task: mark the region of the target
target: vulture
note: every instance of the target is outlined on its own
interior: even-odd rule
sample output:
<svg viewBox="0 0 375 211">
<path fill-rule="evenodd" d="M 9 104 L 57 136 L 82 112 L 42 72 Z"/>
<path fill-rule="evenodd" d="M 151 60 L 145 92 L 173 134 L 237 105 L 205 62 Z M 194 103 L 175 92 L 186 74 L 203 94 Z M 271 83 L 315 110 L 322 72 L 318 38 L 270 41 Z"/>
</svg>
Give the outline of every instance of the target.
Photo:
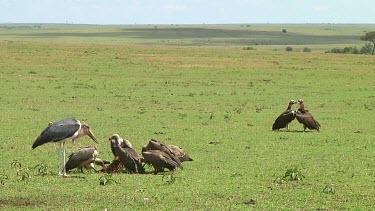
<svg viewBox="0 0 375 211">
<path fill-rule="evenodd" d="M 294 104 L 298 103 L 294 100 L 290 100 L 287 108 L 275 121 L 272 127 L 272 130 L 278 130 L 284 128 L 286 128 L 288 131 L 289 129 L 289 124 L 295 119 L 296 113 L 297 112 L 292 109 L 293 104 Z"/>
<path fill-rule="evenodd" d="M 145 173 L 144 167 L 142 165 L 141 158 L 135 150 L 131 147 L 131 143 L 129 141 L 125 141 L 117 134 L 115 134 L 109 138 L 111 145 L 112 152 L 115 154 L 115 160 L 117 156 L 120 160 L 121 164 L 129 171 L 135 173 L 141 173 L 141 174 Z"/>
<path fill-rule="evenodd" d="M 169 145 L 161 141 L 155 140 L 156 139 L 151 139 L 148 144 L 142 148 L 142 152 L 150 150 L 158 150 L 163 152 L 168 155 L 170 159 L 177 163 L 179 168 L 183 169 L 183 167 L 181 164 L 181 162 L 176 153 Z"/>
<path fill-rule="evenodd" d="M 300 106 L 296 113 L 296 118 L 304 127 L 304 131 L 303 129 L 304 133 L 306 129 L 307 128 L 311 130 L 315 130 L 319 131 L 321 126 L 317 120 L 314 117 L 304 106 L 304 101 L 301 99 L 297 101 L 299 102 Z"/>
<path fill-rule="evenodd" d="M 65 170 L 68 171 L 75 168 L 79 168 L 83 173 L 83 168 L 87 169 L 88 170 L 92 170 L 92 168 L 95 172 L 99 172 L 94 168 L 94 163 L 103 167 L 104 167 L 105 164 L 109 164 L 109 162 L 98 158 L 98 151 L 96 147 L 94 146 L 86 146 L 88 147 L 83 147 L 78 150 L 78 151 L 74 152 L 69 155 L 69 159 L 65 165 Z"/>
<path fill-rule="evenodd" d="M 193 161 L 193 159 L 189 157 L 189 155 L 185 153 L 183 149 L 177 146 L 173 145 L 169 145 L 170 149 L 171 149 L 180 161 L 180 162 L 189 161 Z"/>
<path fill-rule="evenodd" d="M 109 139 L 111 144 L 111 150 L 114 156 L 116 157 L 115 148 L 116 145 L 115 140 L 119 140 L 118 141 L 122 148 L 133 148 L 131 142 L 125 139 L 124 139 L 117 134 L 113 134 Z M 114 141 L 111 141 L 112 140 Z"/>
<path fill-rule="evenodd" d="M 182 169 L 182 166 L 176 162 L 166 153 L 160 150 L 146 150 L 143 147 L 142 152 L 143 158 L 143 162 L 147 164 L 151 164 L 154 168 L 154 174 L 164 171 L 164 168 L 168 168 L 171 171 L 173 171 L 178 167 Z"/>
</svg>

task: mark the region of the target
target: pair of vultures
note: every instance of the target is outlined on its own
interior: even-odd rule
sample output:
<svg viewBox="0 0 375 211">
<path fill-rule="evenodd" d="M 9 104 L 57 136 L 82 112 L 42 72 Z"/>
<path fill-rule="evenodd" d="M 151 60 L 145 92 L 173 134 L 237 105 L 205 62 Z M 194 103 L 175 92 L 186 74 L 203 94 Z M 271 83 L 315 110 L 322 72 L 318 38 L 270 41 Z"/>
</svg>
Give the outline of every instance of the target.
<svg viewBox="0 0 375 211">
<path fill-rule="evenodd" d="M 299 123 L 303 124 L 304 132 L 305 132 L 307 128 L 311 130 L 315 130 L 319 131 L 321 126 L 319 123 L 304 105 L 304 102 L 301 98 L 298 102 L 300 106 L 297 111 L 293 110 L 292 106 L 297 103 L 295 100 L 290 100 L 287 108 L 275 121 L 272 127 L 272 130 L 278 130 L 284 128 L 288 129 L 289 131 L 289 124 L 295 119 L 297 119 Z"/>
<path fill-rule="evenodd" d="M 75 168 L 95 170 L 94 163 L 103 167 L 102 172 L 116 172 L 123 166 L 128 172 L 137 173 L 145 173 L 144 165 L 141 163 L 153 165 L 155 174 L 162 171 L 166 168 L 172 171 L 178 168 L 183 169 L 181 162 L 186 161 L 193 161 L 180 147 L 167 144 L 161 141 L 154 140 L 152 139 L 147 145 L 142 148 L 142 157 L 138 154 L 129 141 L 122 138 L 117 134 L 112 135 L 109 139 L 112 152 L 115 157 L 112 163 L 102 160 L 98 158 L 98 149 L 94 146 L 90 146 L 81 148 L 77 151 L 69 155 L 69 161 L 65 162 L 66 141 L 70 139 L 75 143 L 78 138 L 87 135 L 94 141 L 98 143 L 96 138 L 89 126 L 85 123 L 73 118 L 69 118 L 53 123 L 49 123 L 47 128 L 43 130 L 32 146 L 33 149 L 46 143 L 55 142 L 60 144 L 58 152 L 58 174 L 62 176 L 67 176 L 66 172 Z"/>
</svg>

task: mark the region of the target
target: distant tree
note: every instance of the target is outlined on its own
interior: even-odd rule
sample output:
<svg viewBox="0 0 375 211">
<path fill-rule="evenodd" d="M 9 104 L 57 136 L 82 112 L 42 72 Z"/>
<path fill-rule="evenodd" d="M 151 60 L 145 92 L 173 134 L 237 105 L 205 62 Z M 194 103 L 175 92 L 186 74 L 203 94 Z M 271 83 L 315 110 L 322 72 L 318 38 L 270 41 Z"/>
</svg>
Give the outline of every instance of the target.
<svg viewBox="0 0 375 211">
<path fill-rule="evenodd" d="M 287 30 L 286 29 L 282 29 L 283 34 L 284 33 L 287 33 Z"/>
<path fill-rule="evenodd" d="M 311 52 L 313 50 L 309 49 L 311 48 L 305 47 L 303 48 L 303 52 Z"/>
<path fill-rule="evenodd" d="M 372 51 L 372 47 L 373 49 L 372 44 L 368 43 L 367 43 L 363 46 L 362 47 L 359 52 L 361 54 L 370 54 Z"/>
<path fill-rule="evenodd" d="M 286 46 L 286 51 L 293 51 L 293 48 L 289 46 L 287 48 Z"/>
<path fill-rule="evenodd" d="M 369 32 L 362 36 L 361 37 L 360 39 L 363 41 L 368 41 L 372 43 L 373 45 L 372 50 L 372 54 L 371 52 L 372 56 L 374 54 L 375 46 L 375 31 L 371 32 Z"/>
</svg>

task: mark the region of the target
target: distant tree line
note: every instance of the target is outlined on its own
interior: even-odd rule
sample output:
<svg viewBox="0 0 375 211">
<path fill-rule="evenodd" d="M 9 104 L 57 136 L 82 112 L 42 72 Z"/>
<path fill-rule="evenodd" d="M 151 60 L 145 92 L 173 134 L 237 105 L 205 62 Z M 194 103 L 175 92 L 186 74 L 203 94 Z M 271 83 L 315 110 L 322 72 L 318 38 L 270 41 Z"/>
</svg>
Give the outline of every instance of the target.
<svg viewBox="0 0 375 211">
<path fill-rule="evenodd" d="M 360 37 L 360 40 L 370 42 L 361 47 L 361 49 L 359 49 L 356 47 L 346 47 L 342 49 L 336 48 L 326 51 L 326 53 L 333 53 L 352 54 L 374 54 L 375 46 L 375 31 L 371 32 L 368 32 L 364 35 Z"/>
<path fill-rule="evenodd" d="M 39 25 L 0 25 L 0 28 L 3 29 L 32 29 L 36 28 L 39 29 L 43 26 Z"/>
<path fill-rule="evenodd" d="M 369 43 L 366 44 L 360 48 L 360 49 L 354 46 L 355 47 L 345 47 L 341 49 L 342 48 L 334 48 L 325 52 L 326 53 L 330 53 L 347 54 L 372 54 L 373 50 L 373 45 Z"/>
</svg>

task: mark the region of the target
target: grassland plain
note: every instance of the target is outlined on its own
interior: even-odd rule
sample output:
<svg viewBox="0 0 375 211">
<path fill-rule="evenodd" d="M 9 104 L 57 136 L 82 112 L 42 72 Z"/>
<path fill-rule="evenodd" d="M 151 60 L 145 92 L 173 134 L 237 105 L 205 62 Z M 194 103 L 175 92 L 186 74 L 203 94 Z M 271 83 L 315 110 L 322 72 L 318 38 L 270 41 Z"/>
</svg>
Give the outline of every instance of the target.
<svg viewBox="0 0 375 211">
<path fill-rule="evenodd" d="M 172 46 L 185 46 L 238 47 L 251 46 L 254 48 L 264 50 L 280 50 L 284 51 L 286 46 L 292 46 L 295 51 L 301 51 L 305 46 L 316 52 L 322 52 L 337 47 L 355 46 L 359 47 L 365 44 L 360 41 L 360 36 L 374 29 L 375 24 L 253 24 L 191 25 L 116 25 L 112 26 L 104 25 L 57 24 L 0 24 L 0 39 L 7 40 L 32 40 L 40 42 L 83 43 L 110 44 L 124 44 Z M 283 29 L 287 30 L 287 33 L 282 33 Z"/>
<path fill-rule="evenodd" d="M 371 210 L 375 199 L 374 154 L 375 61 L 373 56 L 263 51 L 246 51 L 233 48 L 215 47 L 138 46 L 86 43 L 52 43 L 14 40 L 10 41 L 0 41 L 0 99 L 1 103 L 0 148 L 1 159 L 0 166 L 0 208 L 6 210 L 127 210 L 307 210 L 337 210 L 342 209 Z M 172 175 L 139 175 L 115 174 L 110 178 L 116 181 L 103 186 L 98 184 L 102 174 L 73 172 L 82 178 L 60 178 L 56 176 L 57 148 L 52 144 L 31 150 L 30 146 L 49 121 L 55 121 L 67 117 L 74 117 L 87 121 L 100 141 L 98 145 L 100 156 L 105 159 L 112 158 L 107 138 L 115 132 L 130 140 L 138 151 L 151 138 L 163 140 L 183 147 L 194 159 Z M 306 104 L 322 125 L 321 132 L 301 133 L 302 127 L 297 121 L 292 123 L 290 132 L 272 132 L 271 127 L 274 120 L 286 107 L 289 100 L 303 98 Z M 301 181 L 281 181 L 287 169 L 297 168 L 303 176 Z M 79 147 L 94 144 L 87 138 L 83 138 L 75 145 L 68 143 L 68 152 L 73 151 Z M 38 173 L 37 164 L 48 168 Z M 255 204 L 245 204 L 254 200 Z"/>
</svg>

